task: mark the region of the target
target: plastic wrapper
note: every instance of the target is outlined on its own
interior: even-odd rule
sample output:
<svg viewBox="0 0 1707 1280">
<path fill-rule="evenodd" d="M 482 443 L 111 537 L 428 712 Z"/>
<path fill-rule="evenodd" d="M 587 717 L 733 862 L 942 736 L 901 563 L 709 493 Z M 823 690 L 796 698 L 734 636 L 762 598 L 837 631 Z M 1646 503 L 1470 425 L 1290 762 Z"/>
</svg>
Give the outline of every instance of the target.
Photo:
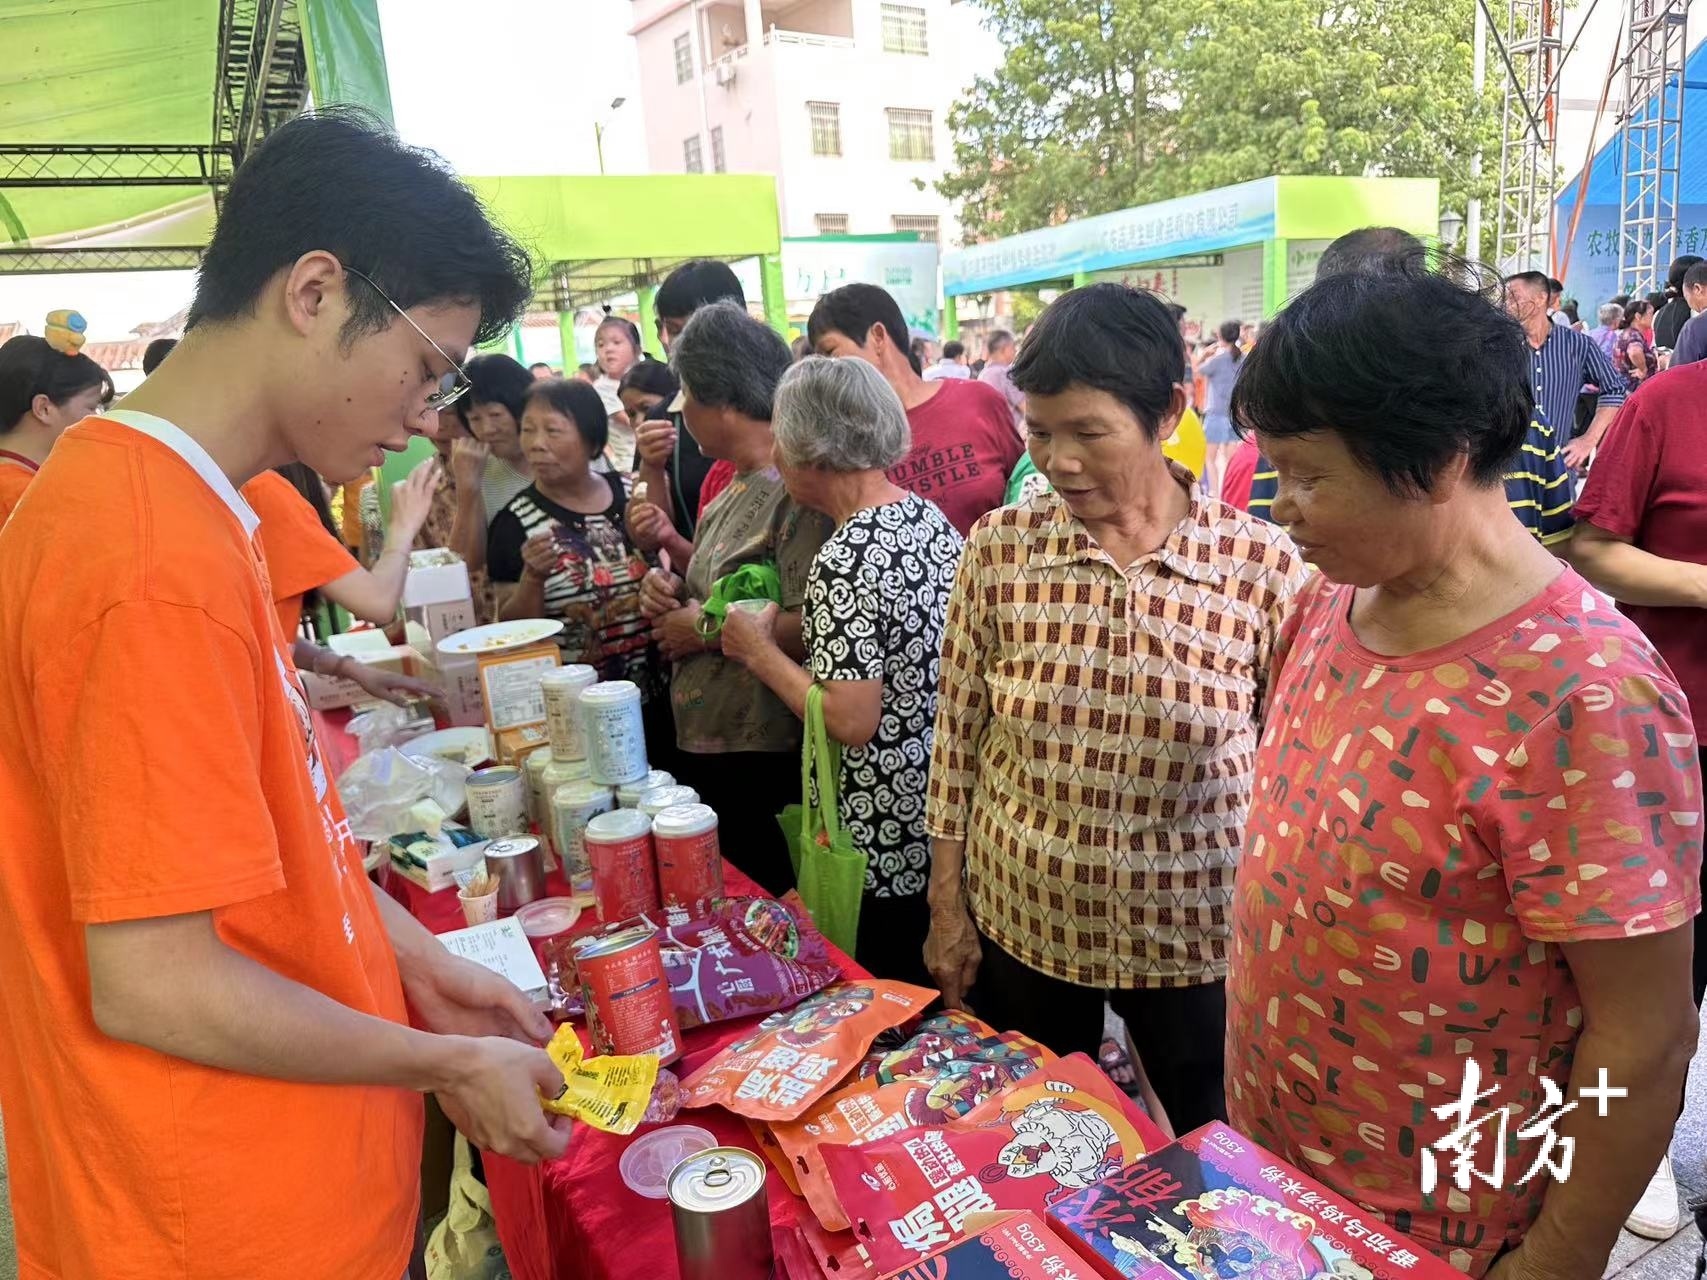
<svg viewBox="0 0 1707 1280">
<path fill-rule="evenodd" d="M 357 739 L 361 754 L 366 754 L 399 745 L 434 730 L 434 723 L 430 715 L 423 716 L 409 708 L 400 707 L 390 703 L 381 703 L 353 716 L 348 723 L 347 732 Z"/>
<path fill-rule="evenodd" d="M 791 1009 L 768 1017 L 751 1034 L 721 1050 L 684 1083 L 687 1107 L 722 1105 L 740 1116 L 770 1121 L 794 1119 L 854 1070 L 878 1032 L 916 1017 L 936 996 L 936 991 L 893 981 L 872 979 L 833 984 Z"/>
<path fill-rule="evenodd" d="M 781 902 L 766 898 L 732 898 L 720 900 L 702 917 L 690 920 L 683 910 L 666 911 L 659 937 L 675 1010 L 683 1031 L 706 1024 L 786 1009 L 836 980 L 841 975 L 825 941 L 793 894 Z"/>
<path fill-rule="evenodd" d="M 907 1074 L 881 1085 L 875 1077 L 853 1081 L 824 1099 L 798 1120 L 771 1124 L 767 1155 L 783 1160 L 819 1222 L 829 1231 L 847 1230 L 850 1224 L 830 1178 L 821 1147 L 827 1145 L 856 1145 L 877 1140 L 911 1128 L 944 1124 L 965 1115 L 981 1102 L 1027 1076 L 1055 1057 L 1047 1048 L 1016 1032 L 950 1045 L 960 1056 L 916 1064 Z"/>
<path fill-rule="evenodd" d="M 568 1089 L 556 1099 L 541 1096 L 541 1105 L 550 1113 L 572 1117 L 602 1131 L 623 1135 L 632 1133 L 643 1123 L 650 1123 L 655 1088 L 662 1073 L 657 1057 L 649 1055 L 586 1057 L 580 1041 L 572 1027 L 560 1026 L 547 1047 L 547 1053 L 562 1072 Z M 659 1112 L 668 1110 L 667 1102 L 658 1107 Z"/>
<path fill-rule="evenodd" d="M 408 757 L 392 746 L 360 756 L 338 779 L 338 789 L 354 838 L 370 841 L 385 840 L 395 833 L 420 830 L 420 820 L 410 812 L 419 801 L 432 799 L 445 814 L 454 814 L 464 807 L 467 767 L 441 759 Z"/>
<path fill-rule="evenodd" d="M 945 1125 L 916 1128 L 858 1146 L 820 1146 L 839 1201 L 880 1274 L 908 1265 L 966 1233 L 965 1220 L 972 1213 L 1029 1209 L 1042 1213 L 1049 1205 L 1094 1183 L 1167 1140 L 1088 1057 L 1077 1053 L 1048 1064 L 975 1107 L 960 1120 Z"/>
</svg>

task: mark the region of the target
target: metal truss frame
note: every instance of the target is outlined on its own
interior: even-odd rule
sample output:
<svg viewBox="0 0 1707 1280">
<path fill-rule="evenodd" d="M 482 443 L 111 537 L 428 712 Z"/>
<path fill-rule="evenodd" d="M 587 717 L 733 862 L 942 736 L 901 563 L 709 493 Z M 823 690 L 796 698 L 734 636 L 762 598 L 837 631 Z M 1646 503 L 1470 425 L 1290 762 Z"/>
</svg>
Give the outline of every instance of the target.
<svg viewBox="0 0 1707 1280">
<path fill-rule="evenodd" d="M 1620 290 L 1635 296 L 1663 288 L 1669 266 L 1676 253 L 1684 97 L 1688 0 L 1629 0 L 1629 43 L 1624 59 L 1625 110 L 1620 129 L 1621 185 L 1619 251 Z"/>
<path fill-rule="evenodd" d="M 1554 189 L 1557 168 L 1556 147 L 1559 106 L 1559 70 L 1562 60 L 1562 0 L 1508 0 L 1506 19 L 1502 27 L 1490 20 L 1507 73 L 1503 108 L 1495 250 L 1495 261 L 1502 272 L 1548 268 Z"/>
<path fill-rule="evenodd" d="M 195 269 L 199 265 L 203 251 L 201 246 L 91 246 L 66 245 L 36 248 L 26 247 L 0 247 L 0 276 L 22 274 L 68 274 L 122 271 Z"/>
</svg>

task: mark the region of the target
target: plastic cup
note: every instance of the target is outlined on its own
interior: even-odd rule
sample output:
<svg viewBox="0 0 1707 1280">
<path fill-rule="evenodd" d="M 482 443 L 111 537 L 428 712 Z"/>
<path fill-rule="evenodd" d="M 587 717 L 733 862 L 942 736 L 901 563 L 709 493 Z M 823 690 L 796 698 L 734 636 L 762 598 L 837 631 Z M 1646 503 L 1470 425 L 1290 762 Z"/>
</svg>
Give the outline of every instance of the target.
<svg viewBox="0 0 1707 1280">
<path fill-rule="evenodd" d="M 498 888 L 494 887 L 490 892 L 476 897 L 470 896 L 459 888 L 458 897 L 467 925 L 473 926 L 494 921 L 498 918 Z"/>
<path fill-rule="evenodd" d="M 761 613 L 770 605 L 771 601 L 763 598 L 750 598 L 731 602 L 727 605 L 728 609 L 756 614 Z"/>
<path fill-rule="evenodd" d="M 636 1139 L 624 1152 L 619 1162 L 619 1172 L 625 1184 L 638 1195 L 653 1199 L 665 1199 L 669 1175 L 682 1160 L 718 1145 L 718 1140 L 708 1131 L 693 1125 L 673 1125 L 655 1130 Z"/>
</svg>

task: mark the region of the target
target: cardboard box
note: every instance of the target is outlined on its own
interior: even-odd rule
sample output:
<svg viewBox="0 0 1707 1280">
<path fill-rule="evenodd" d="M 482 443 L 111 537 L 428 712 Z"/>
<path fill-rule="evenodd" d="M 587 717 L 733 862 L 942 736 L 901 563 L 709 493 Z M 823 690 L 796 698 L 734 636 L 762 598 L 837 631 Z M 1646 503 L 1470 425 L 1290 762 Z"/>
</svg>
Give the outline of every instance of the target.
<svg viewBox="0 0 1707 1280">
<path fill-rule="evenodd" d="M 1025 1210 L 1005 1215 L 986 1227 L 901 1269 L 884 1274 L 883 1280 L 1089 1280 L 1095 1274 L 1035 1211 Z"/>
<path fill-rule="evenodd" d="M 405 877 L 430 892 L 438 892 L 454 887 L 454 873 L 472 867 L 482 858 L 487 842 L 465 828 L 447 822 L 437 838 L 421 833 L 398 834 L 385 841 L 385 850 L 393 871 Z"/>
<path fill-rule="evenodd" d="M 528 755 L 543 746 L 549 746 L 549 738 L 545 724 L 521 726 L 501 731 L 494 735 L 494 757 L 499 765 L 521 766 Z"/>
<path fill-rule="evenodd" d="M 422 627 L 428 635 L 428 645 L 421 651 L 436 655 L 436 644 L 447 636 L 475 626 L 475 618 L 470 580 L 465 563 L 447 548 L 411 552 L 402 598 L 405 619 Z"/>
<path fill-rule="evenodd" d="M 439 935 L 439 941 L 453 953 L 480 964 L 511 982 L 534 1003 L 543 1007 L 548 1001 L 547 981 L 529 940 L 513 917 Z"/>
<path fill-rule="evenodd" d="M 561 665 L 561 650 L 555 642 L 549 640 L 529 647 L 479 655 L 478 664 L 481 692 L 487 715 L 487 725 L 497 737 L 503 730 L 544 724 L 546 720 L 544 698 L 540 680 L 545 673 Z"/>
<path fill-rule="evenodd" d="M 1123 1167 L 1120 1171 L 1050 1206 L 1049 1222 L 1105 1280 L 1196 1280 L 1224 1275 L 1223 1264 L 1240 1266 L 1234 1274 L 1367 1275 L 1379 1280 L 1463 1280 L 1463 1274 L 1389 1226 L 1220 1123 L 1211 1123 Z"/>
<path fill-rule="evenodd" d="M 331 637 L 328 647 L 342 656 L 349 656 L 366 665 L 417 678 L 432 678 L 428 664 L 418 651 L 407 645 L 391 646 L 379 631 L 361 631 Z M 377 701 L 352 680 L 302 671 L 300 675 L 310 706 L 318 711 L 373 703 Z"/>
<path fill-rule="evenodd" d="M 472 727 L 485 725 L 485 707 L 480 687 L 478 661 L 472 656 L 447 655 L 437 651 L 435 642 L 421 622 L 409 618 L 405 623 L 406 642 L 426 656 L 427 668 L 423 677 L 440 687 L 444 694 L 445 727 Z"/>
</svg>

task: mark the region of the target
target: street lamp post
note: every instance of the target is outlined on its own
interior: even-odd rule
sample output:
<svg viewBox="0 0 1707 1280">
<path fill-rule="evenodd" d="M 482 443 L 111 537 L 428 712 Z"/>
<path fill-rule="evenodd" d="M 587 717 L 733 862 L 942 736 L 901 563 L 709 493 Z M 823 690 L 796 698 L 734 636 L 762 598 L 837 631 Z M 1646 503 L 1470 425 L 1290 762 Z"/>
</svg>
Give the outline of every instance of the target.
<svg viewBox="0 0 1707 1280">
<path fill-rule="evenodd" d="M 599 171 L 602 176 L 605 172 L 605 168 L 602 144 L 602 137 L 614 112 L 624 105 L 626 98 L 622 96 L 618 96 L 612 99 L 608 111 L 602 120 L 596 120 L 594 125 L 595 135 L 595 142 Z"/>
</svg>

